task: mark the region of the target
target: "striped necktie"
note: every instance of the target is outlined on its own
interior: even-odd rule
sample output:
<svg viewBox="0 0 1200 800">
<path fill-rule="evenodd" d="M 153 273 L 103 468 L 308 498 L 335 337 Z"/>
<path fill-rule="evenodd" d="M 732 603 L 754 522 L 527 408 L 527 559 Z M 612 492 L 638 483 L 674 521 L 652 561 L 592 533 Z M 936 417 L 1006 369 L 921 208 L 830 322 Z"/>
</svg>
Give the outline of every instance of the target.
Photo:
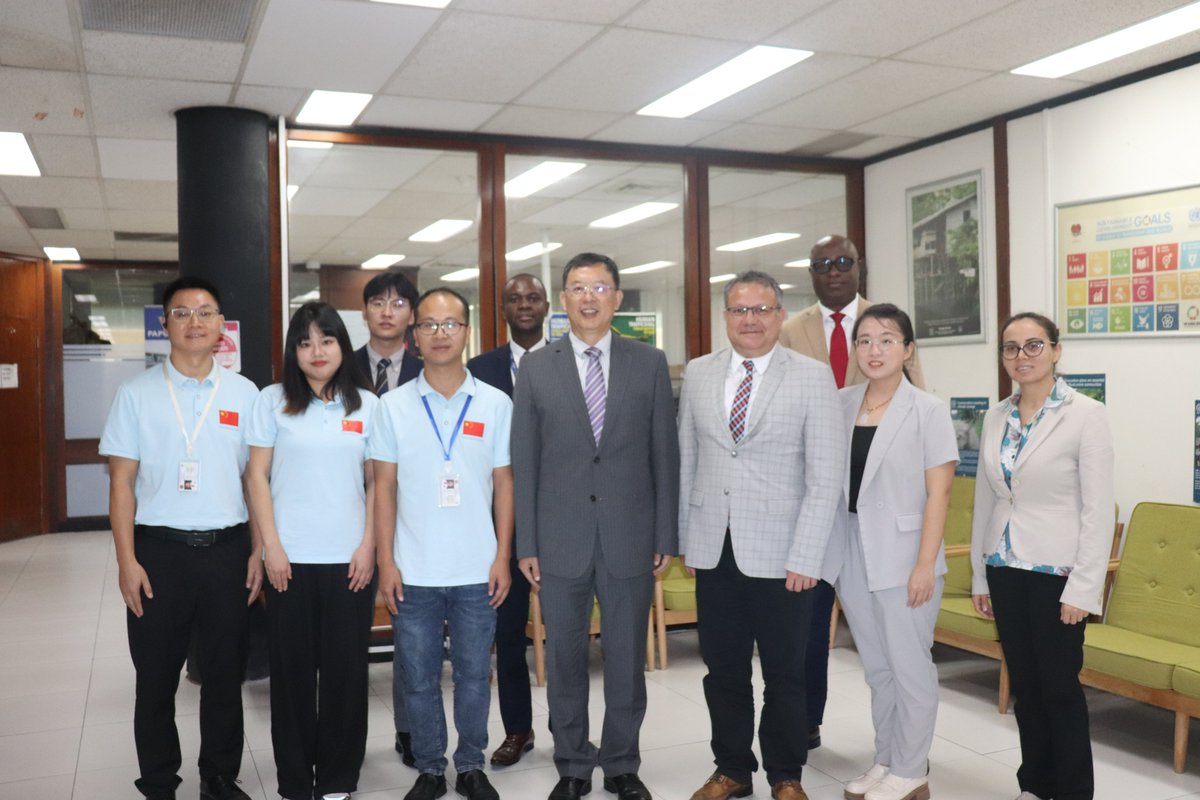
<svg viewBox="0 0 1200 800">
<path fill-rule="evenodd" d="M 605 414 L 606 392 L 603 373 L 600 361 L 601 351 L 594 347 L 589 347 L 584 351 L 589 360 L 585 376 L 584 393 L 588 414 L 596 444 L 600 443 Z"/>
<path fill-rule="evenodd" d="M 742 364 L 746 372 L 736 391 L 731 409 L 729 425 L 734 443 L 740 442 L 744 434 L 746 415 L 752 387 L 754 363 L 749 360 L 744 360 Z"/>
<path fill-rule="evenodd" d="M 387 371 L 391 364 L 390 358 L 383 358 L 378 361 L 377 367 L 374 392 L 377 395 L 381 396 L 388 391 L 388 380 Z"/>
</svg>

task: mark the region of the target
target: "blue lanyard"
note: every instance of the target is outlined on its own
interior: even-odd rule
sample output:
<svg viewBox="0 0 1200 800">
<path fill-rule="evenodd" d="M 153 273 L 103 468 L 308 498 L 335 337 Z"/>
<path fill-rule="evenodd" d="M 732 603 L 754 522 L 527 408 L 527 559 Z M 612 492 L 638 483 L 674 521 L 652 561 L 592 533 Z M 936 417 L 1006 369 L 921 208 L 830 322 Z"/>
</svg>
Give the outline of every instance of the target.
<svg viewBox="0 0 1200 800">
<path fill-rule="evenodd" d="M 451 452 L 466 415 L 468 409 L 473 398 L 473 395 L 468 395 L 450 438 L 449 448 L 444 442 L 426 397 L 423 394 L 421 398 L 429 419 L 442 449 L 445 462 L 451 461 Z"/>
</svg>

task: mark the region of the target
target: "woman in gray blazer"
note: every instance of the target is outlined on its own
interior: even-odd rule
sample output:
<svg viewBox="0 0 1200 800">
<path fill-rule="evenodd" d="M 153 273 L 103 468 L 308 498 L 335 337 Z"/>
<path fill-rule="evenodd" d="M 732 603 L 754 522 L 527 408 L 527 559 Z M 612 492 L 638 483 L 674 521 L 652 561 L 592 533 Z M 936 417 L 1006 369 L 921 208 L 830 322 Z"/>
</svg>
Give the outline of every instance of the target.
<svg viewBox="0 0 1200 800">
<path fill-rule="evenodd" d="M 1017 775 L 1022 792 L 1017 800 L 1092 800 L 1094 784 L 1086 701 L 1078 679 L 1087 614 L 1101 612 L 1101 597 L 1114 523 L 1113 446 L 1105 405 L 1072 390 L 1054 371 L 1062 353 L 1058 328 L 1045 316 L 1026 312 L 1011 317 L 1001 328 L 1000 361 L 1018 388 L 1013 396 L 990 408 L 985 418 L 979 453 L 972 531 L 973 602 L 979 614 L 995 620 L 1011 681 L 1023 759 Z"/>
<path fill-rule="evenodd" d="M 950 413 L 945 403 L 911 385 L 903 369 L 915 350 L 912 324 L 907 314 L 891 304 L 877 304 L 863 311 L 852 332 L 858 366 L 869 382 L 843 389 L 839 394 L 851 443 L 839 519 L 828 547 L 822 577 L 834 583 L 855 640 L 871 692 L 875 743 L 874 766 L 845 785 L 845 797 L 854 800 L 927 800 L 930 796 L 927 774 L 938 701 L 938 678 L 930 653 L 946 568 L 942 544 L 949 499 L 958 452 Z"/>
</svg>

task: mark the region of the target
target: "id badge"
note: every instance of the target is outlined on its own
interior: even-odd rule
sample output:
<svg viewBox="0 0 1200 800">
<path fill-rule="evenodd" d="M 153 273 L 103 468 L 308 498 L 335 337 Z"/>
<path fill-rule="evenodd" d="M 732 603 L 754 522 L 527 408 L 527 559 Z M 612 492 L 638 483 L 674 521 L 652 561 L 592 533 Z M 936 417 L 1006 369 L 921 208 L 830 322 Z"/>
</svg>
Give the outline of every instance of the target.
<svg viewBox="0 0 1200 800">
<path fill-rule="evenodd" d="M 181 492 L 197 492 L 200 487 L 200 462 L 192 460 L 184 460 L 179 463 L 178 484 L 178 490 Z"/>
<path fill-rule="evenodd" d="M 461 501 L 460 478 L 448 462 L 438 478 L 438 507 L 443 508 L 459 507 Z"/>
</svg>

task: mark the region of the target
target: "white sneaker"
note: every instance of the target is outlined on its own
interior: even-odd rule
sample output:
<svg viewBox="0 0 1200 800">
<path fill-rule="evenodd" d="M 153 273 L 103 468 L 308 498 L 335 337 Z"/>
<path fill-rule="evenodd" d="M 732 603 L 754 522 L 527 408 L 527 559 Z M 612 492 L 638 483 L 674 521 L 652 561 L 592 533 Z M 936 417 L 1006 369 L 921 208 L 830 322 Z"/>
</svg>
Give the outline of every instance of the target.
<svg viewBox="0 0 1200 800">
<path fill-rule="evenodd" d="M 918 778 L 903 778 L 890 773 L 885 776 L 873 787 L 867 790 L 864 795 L 865 800 L 930 800 L 930 794 L 927 777 L 923 776 Z"/>
<path fill-rule="evenodd" d="M 880 782 L 889 772 L 889 767 L 883 765 L 875 764 L 865 773 L 853 779 L 846 784 L 844 790 L 844 797 L 848 800 L 863 800 L 866 792 Z"/>
</svg>

